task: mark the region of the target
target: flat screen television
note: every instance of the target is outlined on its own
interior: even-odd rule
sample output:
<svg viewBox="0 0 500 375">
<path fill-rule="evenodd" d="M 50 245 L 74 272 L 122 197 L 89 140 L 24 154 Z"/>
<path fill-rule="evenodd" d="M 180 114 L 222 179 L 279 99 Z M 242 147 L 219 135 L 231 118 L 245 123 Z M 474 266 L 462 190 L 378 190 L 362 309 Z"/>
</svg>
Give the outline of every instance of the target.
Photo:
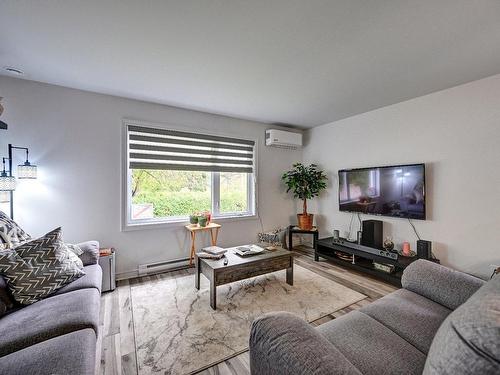
<svg viewBox="0 0 500 375">
<path fill-rule="evenodd" d="M 405 165 L 339 170 L 339 207 L 341 211 L 405 218 L 426 220 L 425 175 L 425 164 Z"/>
</svg>

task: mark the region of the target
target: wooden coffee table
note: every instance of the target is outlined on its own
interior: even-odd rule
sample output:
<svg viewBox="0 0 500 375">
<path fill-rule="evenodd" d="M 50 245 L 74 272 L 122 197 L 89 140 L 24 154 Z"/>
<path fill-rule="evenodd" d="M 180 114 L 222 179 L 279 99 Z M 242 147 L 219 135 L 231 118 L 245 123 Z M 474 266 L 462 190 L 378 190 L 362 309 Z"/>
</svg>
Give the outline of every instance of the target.
<svg viewBox="0 0 500 375">
<path fill-rule="evenodd" d="M 200 289 L 200 275 L 202 274 L 206 276 L 210 283 L 210 305 L 215 311 L 216 307 L 216 287 L 222 285 L 241 280 L 281 270 L 286 270 L 286 281 L 289 285 L 293 285 L 293 259 L 292 252 L 281 248 L 274 251 L 265 250 L 262 254 L 242 257 L 234 253 L 234 248 L 229 248 L 225 255 L 228 260 L 228 264 L 224 266 L 224 258 L 216 260 L 195 257 L 196 272 L 195 275 L 195 285 L 196 289 Z"/>
</svg>

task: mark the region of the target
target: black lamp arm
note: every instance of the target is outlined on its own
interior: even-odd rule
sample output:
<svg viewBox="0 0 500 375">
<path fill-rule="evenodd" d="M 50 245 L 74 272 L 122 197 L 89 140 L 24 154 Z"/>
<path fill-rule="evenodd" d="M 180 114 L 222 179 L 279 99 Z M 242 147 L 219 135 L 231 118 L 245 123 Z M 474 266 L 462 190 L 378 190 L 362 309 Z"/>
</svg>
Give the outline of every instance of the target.
<svg viewBox="0 0 500 375">
<path fill-rule="evenodd" d="M 5 164 L 6 160 L 10 161 L 10 159 L 5 157 L 2 157 L 3 171 L 3 172 L 7 172 L 6 167 L 5 169 Z M 10 173 L 10 170 L 9 171 Z"/>
<path fill-rule="evenodd" d="M 29 161 L 29 157 L 28 159 L 29 153 L 29 149 L 26 147 L 22 147 L 9 145 L 9 149 L 16 149 L 25 150 L 26 152 L 26 160 L 27 164 Z"/>
</svg>

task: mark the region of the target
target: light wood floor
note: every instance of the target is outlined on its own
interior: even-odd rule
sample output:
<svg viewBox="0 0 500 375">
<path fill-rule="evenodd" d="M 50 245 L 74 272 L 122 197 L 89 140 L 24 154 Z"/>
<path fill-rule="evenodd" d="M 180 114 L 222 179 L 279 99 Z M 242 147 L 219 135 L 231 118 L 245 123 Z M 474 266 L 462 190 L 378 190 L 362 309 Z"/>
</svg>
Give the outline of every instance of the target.
<svg viewBox="0 0 500 375">
<path fill-rule="evenodd" d="M 115 291 L 103 294 L 101 301 L 100 325 L 101 339 L 98 344 L 98 350 L 101 354 L 101 359 L 97 366 L 99 374 L 137 374 L 137 363 L 135 347 L 135 340 L 130 293 L 130 286 L 136 284 L 163 277 L 160 275 L 152 275 L 135 279 L 120 281 Z M 395 287 L 382 281 L 360 273 L 342 268 L 325 260 L 314 262 L 310 249 L 302 247 L 295 250 L 295 263 L 327 278 L 361 293 L 368 297 L 363 300 L 353 304 L 330 315 L 317 320 L 310 324 L 317 326 L 361 307 L 395 290 Z M 202 370 L 198 375 L 249 375 L 249 359 L 248 350 L 240 354 L 209 368 Z M 187 270 L 173 271 L 179 274 L 192 273 L 193 269 Z"/>
</svg>

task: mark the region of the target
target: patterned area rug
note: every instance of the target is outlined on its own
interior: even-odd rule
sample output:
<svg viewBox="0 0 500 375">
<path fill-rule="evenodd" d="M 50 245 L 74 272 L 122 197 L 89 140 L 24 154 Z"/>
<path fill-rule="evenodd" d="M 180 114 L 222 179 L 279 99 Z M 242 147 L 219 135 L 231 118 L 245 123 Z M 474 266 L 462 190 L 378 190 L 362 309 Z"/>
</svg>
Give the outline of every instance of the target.
<svg viewBox="0 0 500 375">
<path fill-rule="evenodd" d="M 194 274 L 163 275 L 148 282 L 131 286 L 139 374 L 189 374 L 206 366 L 220 362 L 248 348 L 249 329 L 252 321 L 263 313 L 275 311 L 288 311 L 296 314 L 311 322 L 367 297 L 341 285 L 299 266 L 295 265 L 294 274 L 294 287 L 285 283 L 285 270 L 218 287 L 217 292 L 217 310 L 213 311 L 209 305 L 209 283 L 205 277 L 201 275 L 201 287 L 198 292 L 194 287 Z"/>
</svg>

